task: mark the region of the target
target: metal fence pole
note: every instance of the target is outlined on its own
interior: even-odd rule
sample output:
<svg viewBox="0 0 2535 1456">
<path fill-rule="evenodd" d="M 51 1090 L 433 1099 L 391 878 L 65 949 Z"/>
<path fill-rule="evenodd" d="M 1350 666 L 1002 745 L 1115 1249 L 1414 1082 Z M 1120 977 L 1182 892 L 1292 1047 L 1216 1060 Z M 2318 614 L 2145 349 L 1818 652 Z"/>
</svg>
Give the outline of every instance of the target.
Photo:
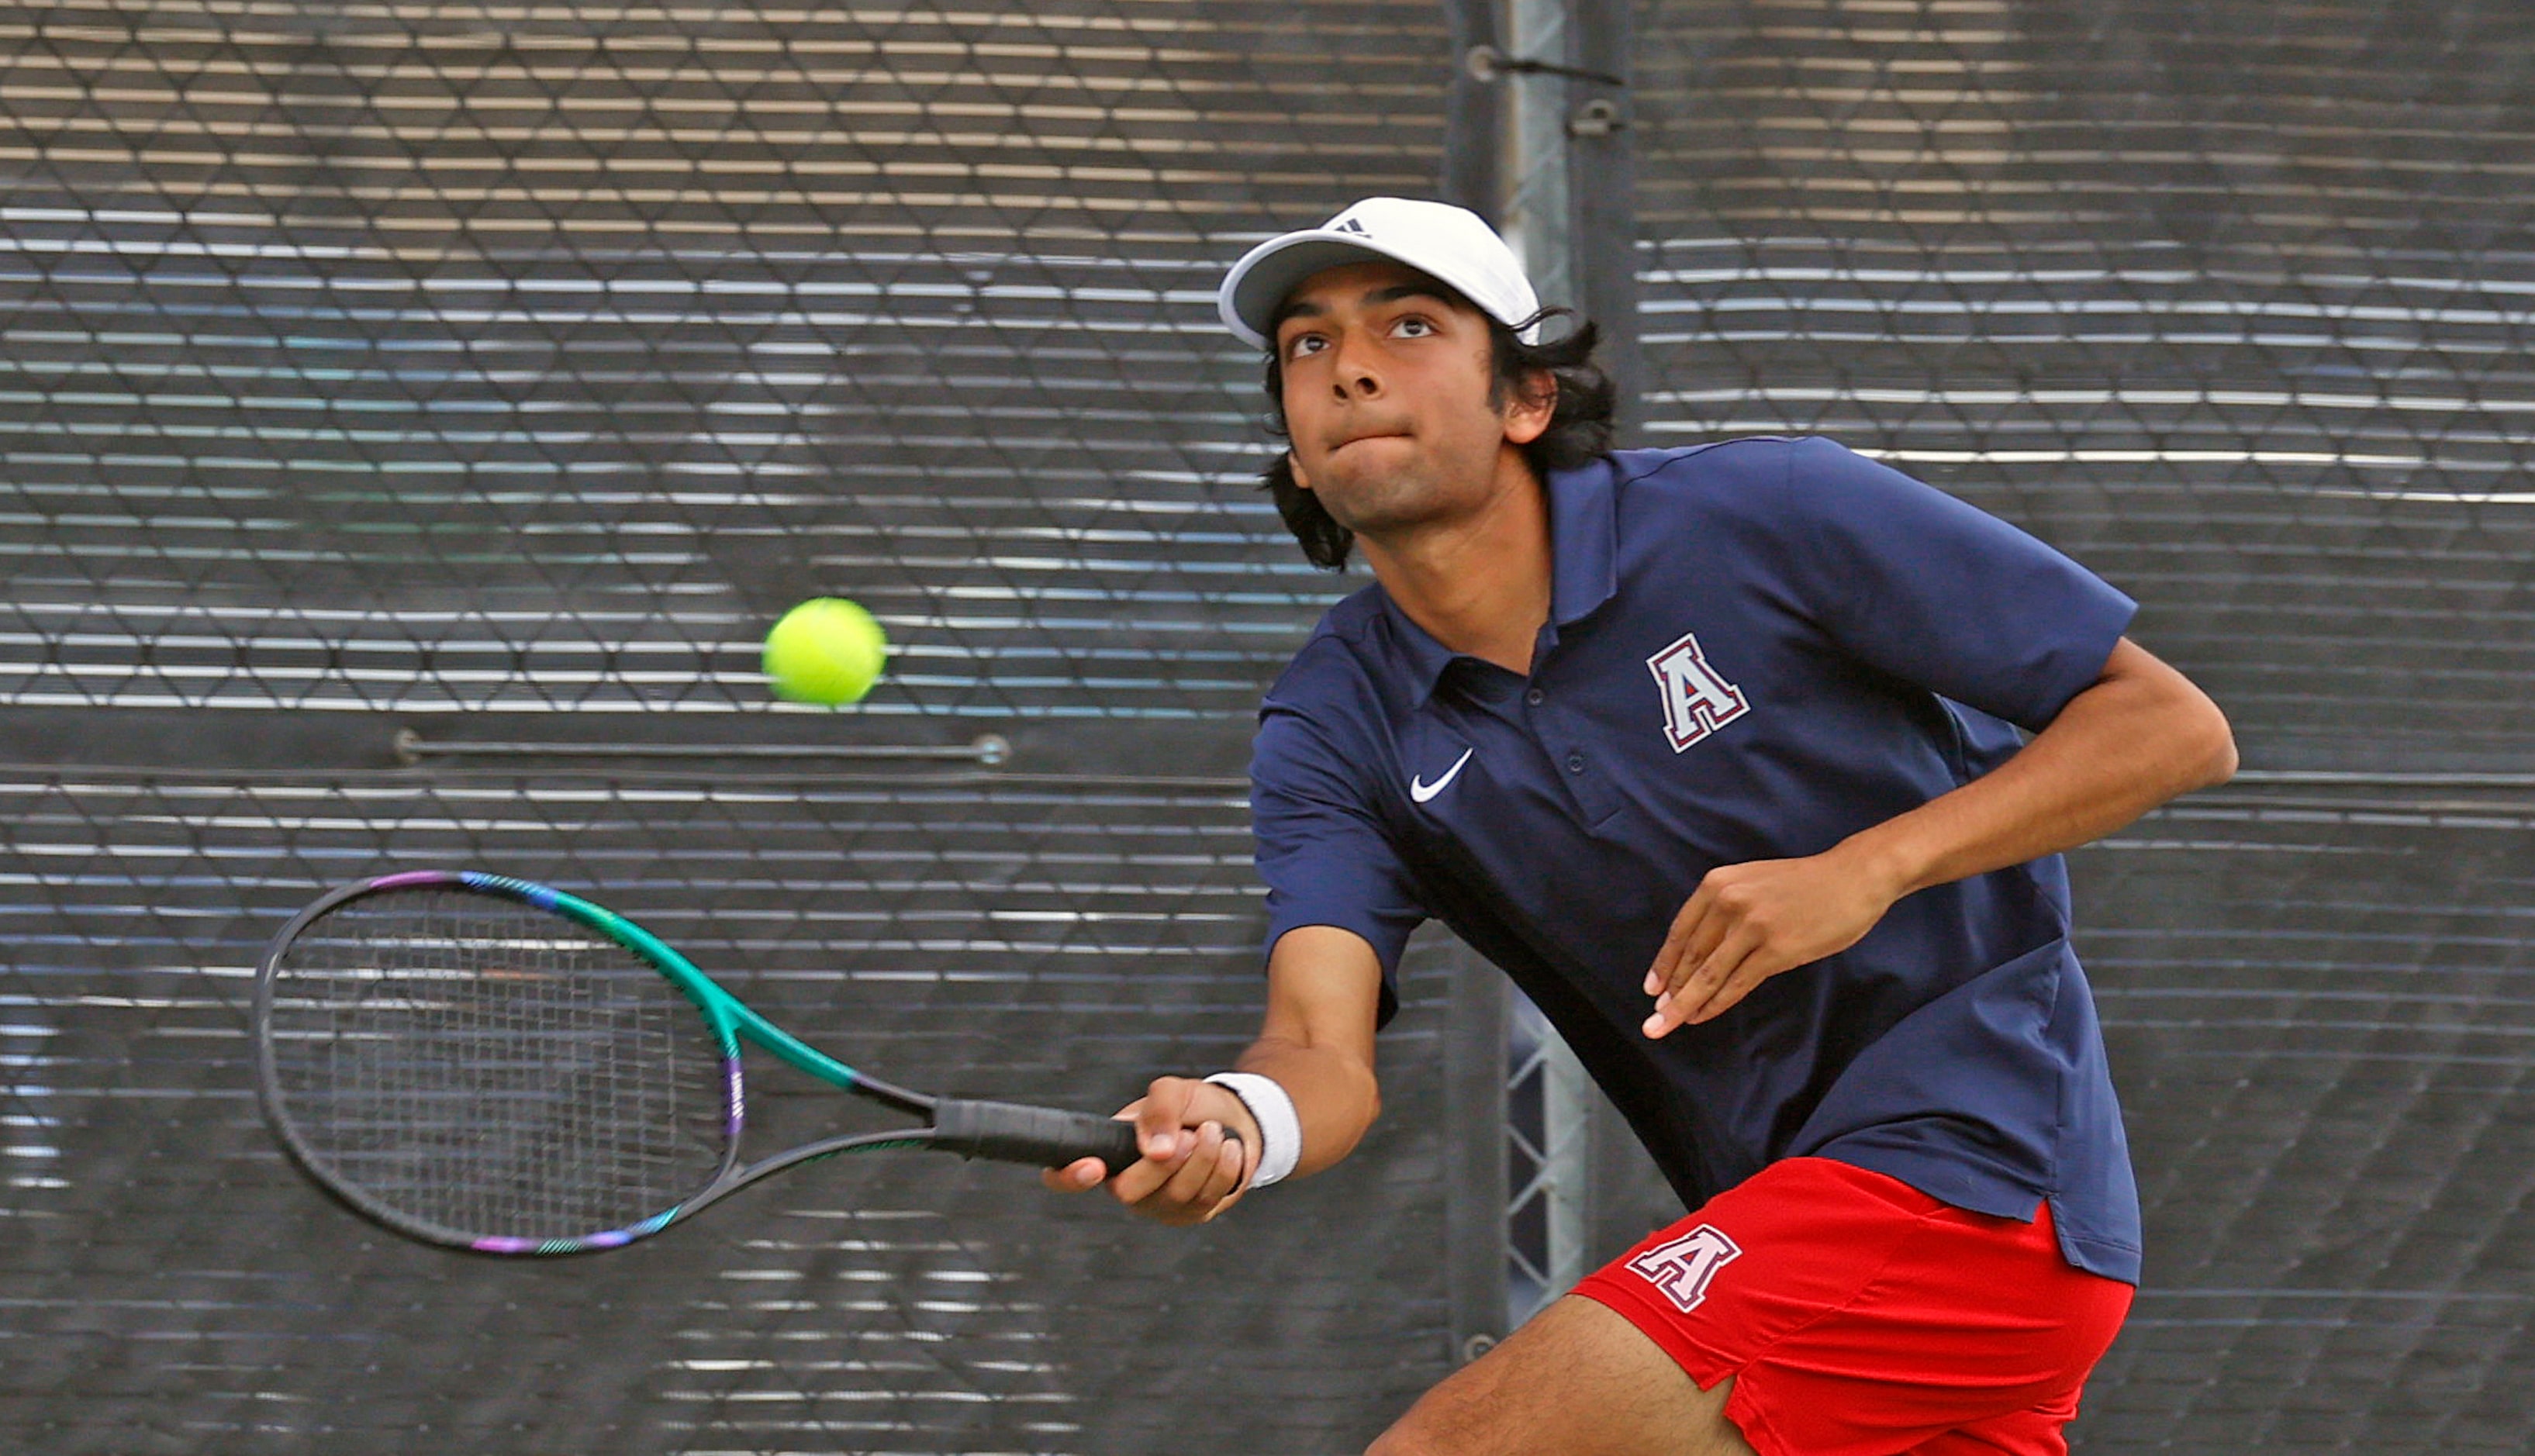
<svg viewBox="0 0 2535 1456">
<path fill-rule="evenodd" d="M 1634 51 L 1634 0 L 1567 0 L 1573 15 L 1568 30 L 1577 69 L 1594 78 L 1575 81 L 1565 121 L 1570 179 L 1571 244 L 1576 291 L 1573 303 L 1601 329 L 1600 357 L 1618 386 L 1621 446 L 1637 446 L 1644 373 L 1638 342 L 1638 250 L 1635 146 L 1637 116 L 1630 84 Z"/>
<path fill-rule="evenodd" d="M 1505 1053 L 1510 985 L 1502 973 L 1456 941 L 1451 946 L 1452 972 L 1445 1057 L 1446 1181 L 1445 1204 L 1452 1359 L 1455 1365 L 1480 1356 L 1508 1331 L 1506 1210 L 1507 1163 Z"/>
<path fill-rule="evenodd" d="M 1503 0 L 1502 9 L 1481 0 L 1448 4 L 1453 39 L 1465 63 L 1454 91 L 1445 183 L 1448 195 L 1490 213 L 1522 261 L 1544 303 L 1575 309 L 1602 330 L 1602 358 L 1620 386 L 1623 431 L 1635 424 L 1639 365 L 1636 322 L 1636 248 L 1627 87 L 1631 10 L 1628 0 Z M 1501 1118 L 1491 1186 L 1504 1190 L 1494 1227 L 1505 1327 L 1518 1323 L 1642 1233 L 1661 1215 L 1666 1194 L 1649 1162 L 1565 1044 L 1525 1000 L 1500 990 L 1505 1014 L 1493 1025 L 1498 1071 L 1492 1101 Z M 1466 1275 L 1467 1299 L 1479 1299 L 1488 1279 L 1473 1267 Z M 1475 1082 L 1454 1079 L 1455 1099 L 1479 1096 Z M 1478 1238 L 1477 1215 L 1465 1208 L 1458 1227 Z M 1463 978 L 1495 975 L 1471 958 Z M 1476 1046 L 1455 1044 L 1464 1062 L 1478 1060 Z M 1470 1020 L 1455 1027 L 1470 1037 L 1485 1034 Z M 1473 1153 L 1467 1173 L 1483 1174 Z"/>
<path fill-rule="evenodd" d="M 1575 81 L 1566 119 L 1576 304 L 1601 331 L 1599 355 L 1618 388 L 1619 445 L 1637 446 L 1646 377 L 1639 345 L 1636 163 L 1638 113 L 1632 98 L 1635 0 L 1567 0 L 1572 12 L 1568 31 L 1574 68 L 1591 78 Z M 1617 1111 L 1595 1094 L 1583 1151 L 1584 1179 L 1589 1194 L 1580 1263 L 1586 1271 L 1618 1255 L 1642 1236 L 1683 1213 L 1679 1200 Z"/>
<path fill-rule="evenodd" d="M 1452 977 L 1445 1062 L 1446 1135 L 1446 1226 L 1452 1358 L 1456 1365 L 1486 1353 L 1507 1331 L 1507 1240 L 1506 1034 L 1509 988 L 1502 974 L 1456 940 L 1452 947 Z M 1444 198 L 1495 218 L 1501 213 L 1503 134 L 1508 101 L 1494 74 L 1469 60 L 1494 51 L 1499 39 L 1498 0 L 1445 0 L 1447 30 L 1455 68 L 1445 105 L 1447 134 L 1439 191 Z"/>
<path fill-rule="evenodd" d="M 1507 1189 L 1509 1325 L 1519 1323 L 1581 1277 L 1590 1211 L 1588 1152 L 1598 1097 L 1574 1054 L 1528 1001 L 1516 997 L 1507 1026 L 1508 1155 L 1511 1185 Z M 1546 305 L 1575 307 L 1580 302 L 1569 125 L 1573 51 L 1572 0 L 1508 0 L 1504 46 L 1493 63 L 1507 93 L 1500 227 Z"/>
<path fill-rule="evenodd" d="M 1446 134 L 1439 186 L 1441 198 L 1495 218 L 1501 208 L 1500 180 L 1504 95 L 1493 74 L 1470 60 L 1482 51 L 1492 53 L 1497 43 L 1497 0 L 1445 0 L 1444 8 L 1453 73 L 1446 94 Z"/>
</svg>

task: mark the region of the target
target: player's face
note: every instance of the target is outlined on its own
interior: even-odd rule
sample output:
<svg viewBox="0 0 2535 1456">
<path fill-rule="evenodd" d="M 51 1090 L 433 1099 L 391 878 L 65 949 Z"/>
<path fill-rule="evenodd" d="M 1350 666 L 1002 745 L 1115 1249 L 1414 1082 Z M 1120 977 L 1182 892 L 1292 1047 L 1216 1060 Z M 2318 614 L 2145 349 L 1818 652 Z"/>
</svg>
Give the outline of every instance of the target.
<svg viewBox="0 0 2535 1456">
<path fill-rule="evenodd" d="M 1374 538 L 1471 509 L 1495 484 L 1501 449 L 1539 433 L 1515 421 L 1525 407 L 1512 400 L 1491 403 L 1493 366 L 1486 317 L 1422 273 L 1391 262 L 1364 262 L 1314 273 L 1290 295 L 1274 340 L 1282 376 L 1282 401 L 1298 476 L 1339 524 Z"/>
</svg>

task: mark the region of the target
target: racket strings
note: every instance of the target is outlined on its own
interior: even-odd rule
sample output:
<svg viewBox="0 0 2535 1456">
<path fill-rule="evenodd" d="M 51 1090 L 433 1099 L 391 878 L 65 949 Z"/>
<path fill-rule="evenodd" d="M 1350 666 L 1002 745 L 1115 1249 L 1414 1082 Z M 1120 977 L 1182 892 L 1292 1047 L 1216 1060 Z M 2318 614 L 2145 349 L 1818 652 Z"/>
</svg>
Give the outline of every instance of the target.
<svg viewBox="0 0 2535 1456">
<path fill-rule="evenodd" d="M 667 1211 L 708 1185 L 722 1166 L 728 1139 L 723 1057 L 699 1010 L 650 965 L 605 937 L 526 905 L 458 890 L 424 889 L 382 893 L 348 902 L 305 928 L 277 963 L 272 1031 L 276 1086 L 305 1154 L 335 1183 L 404 1219 L 467 1239 L 578 1240 L 623 1228 Z"/>
</svg>

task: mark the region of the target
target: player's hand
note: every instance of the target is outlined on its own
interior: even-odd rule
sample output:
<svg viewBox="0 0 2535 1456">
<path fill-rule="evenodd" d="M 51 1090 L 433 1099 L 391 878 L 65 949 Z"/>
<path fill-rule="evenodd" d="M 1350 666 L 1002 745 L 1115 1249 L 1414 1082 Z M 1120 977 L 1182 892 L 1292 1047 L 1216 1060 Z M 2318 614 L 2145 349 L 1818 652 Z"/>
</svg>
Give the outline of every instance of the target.
<svg viewBox="0 0 2535 1456">
<path fill-rule="evenodd" d="M 1117 1116 L 1136 1122 L 1142 1158 L 1107 1181 L 1112 1195 L 1138 1212 L 1167 1224 L 1184 1225 L 1208 1222 L 1237 1201 L 1255 1166 L 1261 1134 L 1244 1104 L 1224 1086 L 1197 1079 L 1165 1076 L 1152 1081 L 1145 1096 L 1127 1105 Z M 1042 1172 L 1044 1184 L 1058 1191 L 1082 1191 L 1102 1183 L 1106 1170 L 1098 1159 L 1082 1159 L 1066 1168 Z"/>
<path fill-rule="evenodd" d="M 1734 1005 L 1769 976 L 1824 958 L 1857 943 L 1880 920 L 1898 896 L 1898 888 L 1882 882 L 1870 870 L 1830 854 L 1720 867 L 1704 877 L 1676 919 L 1642 985 L 1656 1002 L 1641 1030 L 1650 1038 L 1662 1038 L 1680 1025 L 1707 1021 Z"/>
</svg>

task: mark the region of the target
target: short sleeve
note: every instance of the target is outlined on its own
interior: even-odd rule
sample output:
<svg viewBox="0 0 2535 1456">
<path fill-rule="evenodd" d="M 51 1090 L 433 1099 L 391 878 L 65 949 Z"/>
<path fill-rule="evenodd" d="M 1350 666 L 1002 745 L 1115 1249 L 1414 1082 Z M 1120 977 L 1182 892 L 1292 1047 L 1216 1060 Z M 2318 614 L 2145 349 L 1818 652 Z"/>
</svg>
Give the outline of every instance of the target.
<svg viewBox="0 0 2535 1456">
<path fill-rule="evenodd" d="M 1427 916 L 1413 890 L 1411 876 L 1392 846 L 1374 810 L 1346 770 L 1349 762 L 1305 716 L 1270 699 L 1262 711 L 1252 763 L 1252 806 L 1257 867 L 1268 891 L 1267 951 L 1289 930 L 1322 924 L 1352 932 L 1373 946 L 1384 972 L 1380 1020 L 1386 1023 L 1396 1008 L 1396 968 L 1408 938 Z"/>
<path fill-rule="evenodd" d="M 1875 668 L 2035 732 L 2046 726 L 2075 695 L 2095 682 L 2136 610 L 2133 600 L 2056 550 L 2007 522 L 1825 439 L 1794 442 L 1782 496 L 1770 503 L 1798 591 L 1823 628 L 1843 650 Z"/>
</svg>

